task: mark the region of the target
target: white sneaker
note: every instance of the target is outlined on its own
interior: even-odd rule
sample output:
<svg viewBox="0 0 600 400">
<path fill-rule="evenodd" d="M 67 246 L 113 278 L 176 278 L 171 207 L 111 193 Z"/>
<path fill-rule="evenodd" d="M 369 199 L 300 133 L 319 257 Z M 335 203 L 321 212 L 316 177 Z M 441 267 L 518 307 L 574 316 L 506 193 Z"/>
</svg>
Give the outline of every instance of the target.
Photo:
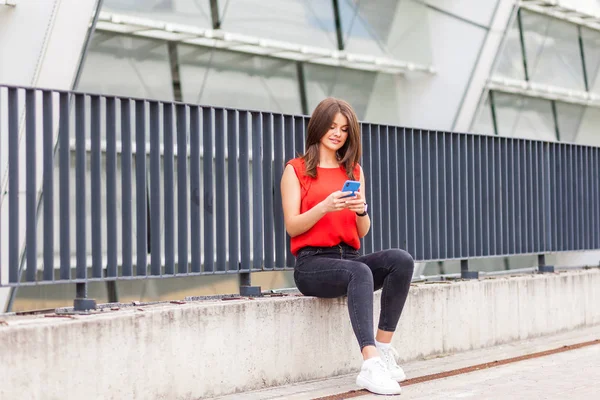
<svg viewBox="0 0 600 400">
<path fill-rule="evenodd" d="M 390 374 L 391 378 L 397 381 L 403 381 L 407 378 L 403 370 L 397 363 L 397 357 L 399 356 L 396 350 L 391 346 L 386 347 L 376 347 L 380 354 L 383 362 L 386 366 Z"/>
<path fill-rule="evenodd" d="M 401 394 L 401 389 L 397 381 L 393 380 L 390 376 L 385 364 L 383 362 L 380 357 L 375 357 L 364 361 L 362 365 L 361 371 L 356 379 L 356 384 L 360 387 L 377 394 L 388 395 Z"/>
</svg>

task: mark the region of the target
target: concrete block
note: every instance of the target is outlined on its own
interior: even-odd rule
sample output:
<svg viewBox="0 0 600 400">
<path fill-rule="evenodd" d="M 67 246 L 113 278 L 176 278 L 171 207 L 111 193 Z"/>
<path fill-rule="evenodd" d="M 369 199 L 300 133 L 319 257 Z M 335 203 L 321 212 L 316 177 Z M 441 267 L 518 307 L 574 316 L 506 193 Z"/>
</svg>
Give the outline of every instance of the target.
<svg viewBox="0 0 600 400">
<path fill-rule="evenodd" d="M 6 323 L 0 323 L 0 399 L 101 399 L 116 398 L 139 399 L 196 399 L 357 372 L 362 360 L 349 321 L 346 298 L 330 299 L 290 296 L 289 297 L 195 302 L 124 308 L 119 310 L 63 318 L 0 316 Z M 600 324 L 600 269 L 458 282 L 413 285 L 394 341 L 403 361 L 479 348 Z M 380 292 L 375 294 L 374 311 L 378 316 Z"/>
</svg>

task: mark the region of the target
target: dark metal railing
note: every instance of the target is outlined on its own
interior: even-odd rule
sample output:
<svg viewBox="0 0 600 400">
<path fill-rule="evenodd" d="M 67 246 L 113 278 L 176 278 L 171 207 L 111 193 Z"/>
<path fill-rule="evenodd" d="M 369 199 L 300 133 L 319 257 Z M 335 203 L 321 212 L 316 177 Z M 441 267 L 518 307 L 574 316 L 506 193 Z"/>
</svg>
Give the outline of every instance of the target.
<svg viewBox="0 0 600 400">
<path fill-rule="evenodd" d="M 2 197 L 2 208 L 8 207 L 8 221 L 1 220 L 2 228 L 8 224 L 8 237 L 1 237 L 1 287 L 64 282 L 77 282 L 78 299 L 85 299 L 85 284 L 91 281 L 238 273 L 243 293 L 261 294 L 250 283 L 250 272 L 292 269 L 293 263 L 283 221 L 279 181 L 286 161 L 303 152 L 308 117 L 65 91 L 0 86 L 0 144 L 8 146 L 7 158 L 0 159 L 2 185 L 7 178 L 7 196 Z M 563 143 L 435 131 L 362 123 L 367 196 L 373 221 L 371 233 L 363 240 L 366 253 L 395 246 L 409 251 L 417 261 L 460 259 L 464 277 L 478 276 L 468 269 L 468 258 L 538 254 L 543 267 L 543 254 L 555 252 L 600 249 L 600 148 Z M 75 303 L 80 308 L 91 304 Z"/>
</svg>

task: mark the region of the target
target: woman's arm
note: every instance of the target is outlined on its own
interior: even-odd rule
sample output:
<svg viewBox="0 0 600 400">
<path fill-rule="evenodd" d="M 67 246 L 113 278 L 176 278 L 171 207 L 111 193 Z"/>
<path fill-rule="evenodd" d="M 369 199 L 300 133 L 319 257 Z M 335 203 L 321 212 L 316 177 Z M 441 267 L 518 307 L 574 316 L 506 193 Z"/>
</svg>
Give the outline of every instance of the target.
<svg viewBox="0 0 600 400">
<path fill-rule="evenodd" d="M 360 169 L 360 191 L 356 192 L 356 196 L 352 199 L 347 200 L 347 208 L 355 212 L 356 213 L 361 214 L 364 212 L 366 195 L 365 190 L 366 185 L 365 184 L 364 174 L 361 166 Z M 369 232 L 371 223 L 369 215 L 363 216 L 362 217 L 357 215 L 356 217 L 356 221 L 358 233 L 360 238 L 364 237 Z"/>
<path fill-rule="evenodd" d="M 286 230 L 291 237 L 297 236 L 309 230 L 325 215 L 330 212 L 342 210 L 345 206 L 344 200 L 338 199 L 345 194 L 339 191 L 333 193 L 320 203 L 304 213 L 300 214 L 301 204 L 301 187 L 293 167 L 289 164 L 285 169 L 281 181 L 281 190 L 282 204 L 284 215 L 284 219 Z"/>
</svg>

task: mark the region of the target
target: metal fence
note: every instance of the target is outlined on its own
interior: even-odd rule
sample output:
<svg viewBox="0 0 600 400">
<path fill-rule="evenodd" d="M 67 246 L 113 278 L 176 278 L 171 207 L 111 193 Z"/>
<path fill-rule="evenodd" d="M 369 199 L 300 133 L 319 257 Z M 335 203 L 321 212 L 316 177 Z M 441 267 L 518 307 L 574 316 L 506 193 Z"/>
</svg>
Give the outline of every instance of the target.
<svg viewBox="0 0 600 400">
<path fill-rule="evenodd" d="M 0 149 L 1 182 L 7 189 L 2 198 L 2 229 L 0 261 L 1 287 L 64 282 L 76 282 L 78 299 L 85 299 L 85 284 L 90 281 L 235 273 L 240 275 L 243 289 L 251 294 L 250 272 L 291 269 L 294 264 L 284 226 L 279 183 L 286 161 L 303 151 L 308 117 L 63 91 L 0 86 Z M 463 276 L 469 277 L 468 258 L 530 254 L 542 255 L 552 252 L 600 249 L 600 148 L 563 143 L 435 131 L 362 123 L 363 162 L 373 229 L 363 242 L 366 253 L 395 246 L 408 250 L 417 261 L 462 259 Z"/>
</svg>

